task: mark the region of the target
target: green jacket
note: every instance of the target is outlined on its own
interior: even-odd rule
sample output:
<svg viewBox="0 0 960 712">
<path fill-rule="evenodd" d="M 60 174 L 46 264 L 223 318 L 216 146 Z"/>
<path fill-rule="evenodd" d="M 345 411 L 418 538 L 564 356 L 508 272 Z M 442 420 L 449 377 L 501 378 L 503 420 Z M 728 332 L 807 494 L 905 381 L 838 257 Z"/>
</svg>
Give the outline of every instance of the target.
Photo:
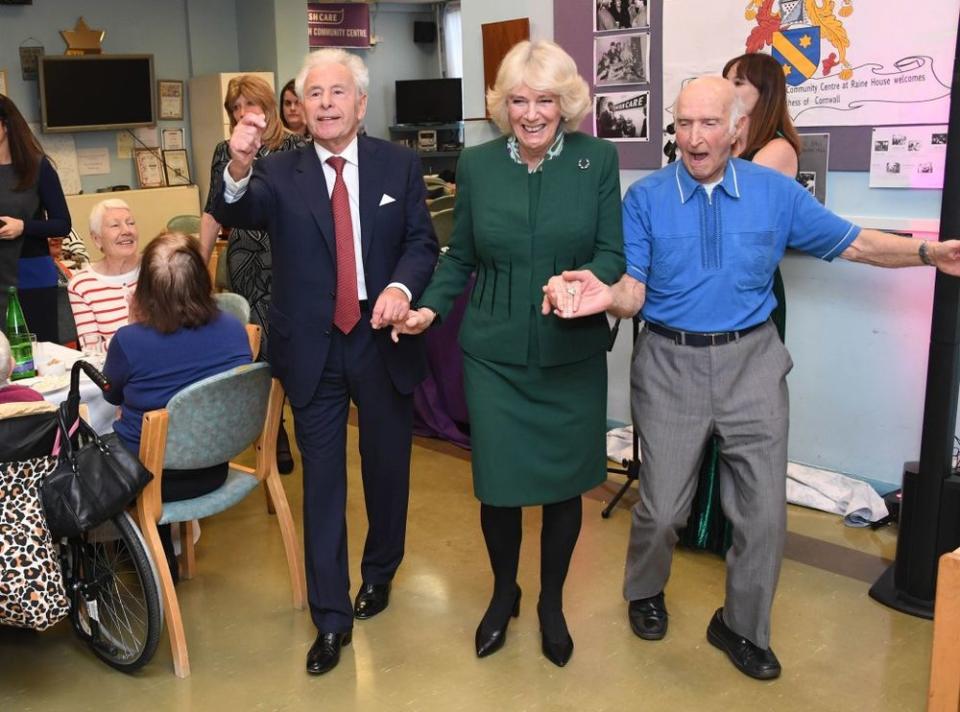
<svg viewBox="0 0 960 712">
<path fill-rule="evenodd" d="M 538 339 L 539 366 L 549 366 L 578 362 L 609 347 L 609 326 L 604 314 L 569 320 L 540 315 L 542 288 L 550 277 L 568 269 L 589 269 L 606 284 L 616 282 L 625 270 L 623 247 L 618 157 L 614 145 L 580 133 L 566 134 L 562 154 L 542 164 L 542 176 L 529 176 L 527 166 L 514 163 L 508 154 L 505 137 L 463 151 L 458 162 L 454 228 L 448 252 L 441 256 L 435 273 L 419 304 L 433 309 L 442 319 L 462 292 L 472 272 L 477 274 L 459 335 L 461 348 L 476 357 L 500 363 L 527 364 L 531 337 Z M 541 185 L 539 196 L 531 196 L 531 186 Z"/>
</svg>

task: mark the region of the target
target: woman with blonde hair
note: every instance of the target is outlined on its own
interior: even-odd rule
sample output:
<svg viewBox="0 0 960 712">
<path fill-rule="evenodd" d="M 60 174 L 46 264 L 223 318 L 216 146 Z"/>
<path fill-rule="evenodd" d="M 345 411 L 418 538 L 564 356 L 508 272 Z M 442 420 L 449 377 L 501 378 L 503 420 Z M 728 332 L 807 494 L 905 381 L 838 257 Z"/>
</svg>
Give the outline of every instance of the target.
<svg viewBox="0 0 960 712">
<path fill-rule="evenodd" d="M 261 358 L 268 356 L 269 327 L 267 318 L 271 297 L 271 258 L 269 234 L 263 230 L 232 228 L 230 232 L 226 255 L 230 289 L 244 297 L 250 305 L 250 322 L 261 326 Z M 264 80 L 252 75 L 241 75 L 229 80 L 224 105 L 230 117 L 231 132 L 244 115 L 251 112 L 263 115 L 266 120 L 266 127 L 262 135 L 262 144 L 257 154 L 258 159 L 277 151 L 293 150 L 306 144 L 303 136 L 286 131 L 281 122 L 276 100 L 272 89 Z M 230 160 L 228 141 L 223 141 L 216 146 L 212 162 L 210 186 L 205 209 L 201 219 L 200 242 L 204 258 L 208 261 L 219 232 L 222 226 L 212 214 L 215 197 L 222 194 L 224 171 Z M 284 474 L 292 472 L 294 466 L 285 429 L 281 422 L 277 446 L 277 462 L 279 471 Z"/>
<path fill-rule="evenodd" d="M 517 581 L 523 506 L 542 506 L 539 615 L 543 654 L 558 667 L 566 664 L 574 648 L 562 609 L 563 586 L 581 525 L 581 494 L 605 481 L 606 351 L 611 336 L 605 316 L 565 321 L 551 313 L 540 289 L 561 270 L 574 265 L 594 271 L 605 282 L 615 282 L 624 271 L 618 159 L 614 145 L 576 131 L 591 104 L 588 88 L 571 57 L 552 41 L 521 42 L 507 53 L 487 97 L 488 111 L 504 135 L 486 144 L 464 150 L 458 163 L 454 227 L 450 244 L 419 304 L 398 331 L 416 334 L 447 314 L 473 272 L 477 275 L 460 332 L 471 430 L 474 491 L 480 502 L 480 521 L 494 575 L 493 595 L 475 634 L 476 654 L 484 658 L 504 645 L 509 618 L 518 615 L 521 593 Z"/>
</svg>

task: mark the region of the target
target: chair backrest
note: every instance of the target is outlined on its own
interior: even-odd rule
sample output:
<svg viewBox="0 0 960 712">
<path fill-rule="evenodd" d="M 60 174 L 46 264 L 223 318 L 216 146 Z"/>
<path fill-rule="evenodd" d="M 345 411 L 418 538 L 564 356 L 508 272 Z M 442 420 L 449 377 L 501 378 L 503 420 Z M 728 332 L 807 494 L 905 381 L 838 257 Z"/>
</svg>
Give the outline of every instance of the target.
<svg viewBox="0 0 960 712">
<path fill-rule="evenodd" d="M 194 215 L 178 215 L 169 219 L 166 226 L 167 230 L 179 232 L 192 235 L 198 235 L 200 231 L 201 217 Z"/>
<path fill-rule="evenodd" d="M 446 195 L 435 199 L 429 204 L 429 209 L 431 213 L 436 213 L 448 209 L 452 209 L 454 206 L 456 195 Z"/>
<path fill-rule="evenodd" d="M 453 217 L 454 211 L 452 207 L 435 213 L 431 215 L 435 232 L 437 237 L 440 248 L 446 247 L 449 243 L 453 230 L 454 224 Z"/>
<path fill-rule="evenodd" d="M 32 403 L 13 403 L 0 405 L 0 462 L 9 462 L 50 455 L 57 431 L 56 406 L 46 402 L 34 402 Z"/>
<path fill-rule="evenodd" d="M 214 293 L 214 297 L 220 310 L 232 314 L 238 318 L 243 324 L 247 324 L 250 320 L 250 308 L 249 304 L 245 298 L 238 294 L 229 292 Z"/>
<path fill-rule="evenodd" d="M 263 429 L 271 384 L 271 372 L 268 364 L 262 362 L 237 367 L 226 372 L 198 381 L 179 392 L 167 403 L 168 420 L 164 467 L 172 469 L 192 469 L 206 467 L 230 460 L 243 451 L 257 439 Z"/>
</svg>

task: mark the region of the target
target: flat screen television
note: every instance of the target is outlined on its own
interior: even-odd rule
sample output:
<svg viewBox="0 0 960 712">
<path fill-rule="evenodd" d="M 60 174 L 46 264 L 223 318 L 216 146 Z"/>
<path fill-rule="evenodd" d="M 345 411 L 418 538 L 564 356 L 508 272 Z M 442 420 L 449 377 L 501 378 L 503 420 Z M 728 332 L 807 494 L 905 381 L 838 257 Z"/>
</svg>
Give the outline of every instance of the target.
<svg viewBox="0 0 960 712">
<path fill-rule="evenodd" d="M 450 123 L 462 120 L 462 82 L 460 78 L 446 78 L 444 79 L 400 80 L 395 82 L 396 104 L 396 123 L 401 124 L 417 124 Z"/>
<path fill-rule="evenodd" d="M 155 91 L 153 55 L 135 55 L 42 56 L 39 60 L 39 81 L 42 130 L 48 132 L 100 131 L 155 125 Z"/>
</svg>

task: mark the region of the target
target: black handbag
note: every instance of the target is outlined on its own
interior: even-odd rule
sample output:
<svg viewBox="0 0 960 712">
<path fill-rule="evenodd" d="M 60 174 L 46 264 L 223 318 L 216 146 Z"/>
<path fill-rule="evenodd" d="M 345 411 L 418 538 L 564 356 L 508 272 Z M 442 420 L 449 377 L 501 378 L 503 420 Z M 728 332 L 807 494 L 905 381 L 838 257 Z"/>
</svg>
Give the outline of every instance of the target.
<svg viewBox="0 0 960 712">
<path fill-rule="evenodd" d="M 124 447 L 115 433 L 100 436 L 81 418 L 70 418 L 68 403 L 60 405 L 57 416 L 60 446 L 59 459 L 56 469 L 44 479 L 42 493 L 43 503 L 50 531 L 55 538 L 75 536 L 98 525 L 124 510 L 153 477 L 134 454 Z M 67 422 L 74 422 L 75 432 L 68 426 Z"/>
</svg>

